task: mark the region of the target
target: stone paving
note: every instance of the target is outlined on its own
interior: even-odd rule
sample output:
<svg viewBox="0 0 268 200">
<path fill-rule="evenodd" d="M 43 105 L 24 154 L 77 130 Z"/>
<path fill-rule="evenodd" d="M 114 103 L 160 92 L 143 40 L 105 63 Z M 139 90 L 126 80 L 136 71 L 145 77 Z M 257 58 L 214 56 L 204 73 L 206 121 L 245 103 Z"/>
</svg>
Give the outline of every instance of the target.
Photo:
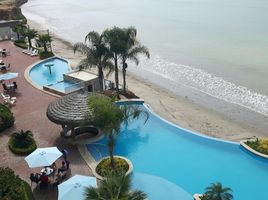
<svg viewBox="0 0 268 200">
<path fill-rule="evenodd" d="M 17 97 L 17 102 L 11 109 L 15 117 L 15 126 L 0 133 L 0 167 L 11 167 L 21 178 L 30 183 L 29 176 L 31 172 L 39 172 L 41 168 L 30 169 L 24 159 L 24 156 L 16 156 L 9 150 L 7 144 L 9 137 L 14 131 L 23 129 L 24 130 L 31 130 L 37 143 L 38 147 L 44 147 L 57 146 L 59 149 L 66 148 L 69 152 L 68 160 L 70 161 L 70 166 L 72 175 L 76 174 L 87 175 L 92 175 L 92 174 L 89 168 L 78 152 L 77 147 L 66 143 L 60 136 L 60 126 L 57 125 L 49 121 L 46 116 L 46 111 L 48 104 L 57 98 L 41 91 L 35 88 L 29 83 L 28 83 L 24 77 L 24 70 L 30 65 L 38 61 L 39 57 L 31 57 L 22 53 L 22 49 L 15 46 L 9 41 L 2 41 L 0 44 L 0 48 L 5 48 L 10 52 L 10 56 L 8 56 L 1 58 L 5 64 L 10 64 L 11 68 L 10 72 L 18 72 L 18 78 L 13 80 L 17 82 L 18 90 L 10 95 Z M 57 199 L 57 190 L 50 189 L 48 192 L 34 190 L 34 195 L 37 200 L 48 199 Z M 61 161 L 59 160 L 56 166 L 60 166 Z M 0 89 L 2 93 L 4 89 Z"/>
</svg>

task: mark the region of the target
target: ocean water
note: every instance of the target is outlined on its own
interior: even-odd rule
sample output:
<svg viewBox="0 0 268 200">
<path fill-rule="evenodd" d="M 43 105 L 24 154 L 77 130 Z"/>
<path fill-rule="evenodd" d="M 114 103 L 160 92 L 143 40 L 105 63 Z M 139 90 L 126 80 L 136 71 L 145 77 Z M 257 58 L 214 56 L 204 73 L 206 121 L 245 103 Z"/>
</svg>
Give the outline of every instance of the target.
<svg viewBox="0 0 268 200">
<path fill-rule="evenodd" d="M 102 31 L 115 25 L 122 27 L 133 26 L 137 27 L 139 40 L 149 48 L 152 56 L 148 61 L 142 58 L 138 70 L 134 65 L 130 64 L 129 70 L 148 79 L 153 79 L 160 83 L 168 81 L 176 88 L 182 85 L 224 101 L 247 108 L 268 117 L 268 59 L 267 55 L 268 49 L 268 1 L 262 0 L 134 0 L 62 0 L 58 1 L 52 0 L 30 0 L 22 8 L 23 13 L 26 17 L 43 25 L 43 29 L 49 29 L 72 43 L 84 40 L 86 33 L 93 30 Z"/>
</svg>

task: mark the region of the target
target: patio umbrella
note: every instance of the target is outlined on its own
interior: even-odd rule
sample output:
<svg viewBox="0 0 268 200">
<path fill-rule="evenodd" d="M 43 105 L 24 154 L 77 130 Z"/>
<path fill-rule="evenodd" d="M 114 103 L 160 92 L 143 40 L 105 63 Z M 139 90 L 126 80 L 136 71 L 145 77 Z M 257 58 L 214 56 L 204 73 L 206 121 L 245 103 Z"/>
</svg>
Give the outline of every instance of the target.
<svg viewBox="0 0 268 200">
<path fill-rule="evenodd" d="M 84 194 L 86 187 L 92 186 L 95 187 L 97 186 L 97 182 L 95 177 L 85 176 L 80 175 L 76 175 L 59 185 L 58 186 L 59 195 L 58 196 L 58 200 L 73 200 L 73 199 L 77 200 L 81 200 L 85 199 Z"/>
<path fill-rule="evenodd" d="M 30 168 L 39 167 L 49 166 L 59 158 L 62 154 L 58 149 L 57 147 L 50 147 L 46 148 L 38 148 L 25 158 L 25 159 L 28 164 Z"/>
<path fill-rule="evenodd" d="M 7 80 L 12 79 L 18 77 L 18 73 L 4 73 L 6 74 L 1 74 L 0 76 L 0 80 Z"/>
</svg>

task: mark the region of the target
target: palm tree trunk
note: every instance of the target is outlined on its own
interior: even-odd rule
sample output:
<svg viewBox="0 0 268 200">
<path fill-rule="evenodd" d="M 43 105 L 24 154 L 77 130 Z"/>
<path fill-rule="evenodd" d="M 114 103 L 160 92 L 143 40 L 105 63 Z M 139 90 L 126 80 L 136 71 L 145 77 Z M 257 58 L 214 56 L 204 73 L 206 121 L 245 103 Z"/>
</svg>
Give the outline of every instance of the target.
<svg viewBox="0 0 268 200">
<path fill-rule="evenodd" d="M 47 47 L 45 42 L 44 45 L 44 50 L 47 54 Z"/>
<path fill-rule="evenodd" d="M 115 165 L 113 152 L 114 148 L 114 138 L 112 134 L 110 132 L 109 137 L 108 146 L 109 150 L 110 162 L 112 168 L 115 169 Z"/>
<path fill-rule="evenodd" d="M 126 64 L 124 60 L 123 63 L 122 69 L 123 81 L 123 93 L 126 94 Z"/>
<path fill-rule="evenodd" d="M 29 47 L 32 48 L 31 39 L 30 37 L 26 37 L 28 38 Z"/>
<path fill-rule="evenodd" d="M 115 77 L 116 91 L 117 98 L 120 99 L 119 92 L 119 85 L 118 70 L 118 62 L 117 64 L 118 60 L 117 56 L 116 54 L 114 59 L 115 65 Z"/>
<path fill-rule="evenodd" d="M 101 65 L 100 67 L 98 67 L 99 82 L 100 86 L 100 90 L 103 91 L 104 87 L 103 89 L 103 81 L 104 77 Z"/>
</svg>

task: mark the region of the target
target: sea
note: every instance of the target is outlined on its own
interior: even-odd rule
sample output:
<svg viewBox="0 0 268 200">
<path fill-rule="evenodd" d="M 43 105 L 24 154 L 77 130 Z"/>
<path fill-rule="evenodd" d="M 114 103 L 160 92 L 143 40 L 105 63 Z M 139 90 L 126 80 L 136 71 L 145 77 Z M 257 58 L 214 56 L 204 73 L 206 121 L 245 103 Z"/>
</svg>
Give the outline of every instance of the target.
<svg viewBox="0 0 268 200">
<path fill-rule="evenodd" d="M 84 41 L 85 34 L 93 30 L 100 32 L 114 26 L 124 27 L 135 26 L 138 32 L 137 36 L 140 42 L 149 48 L 151 55 L 149 60 L 142 57 L 138 67 L 130 62 L 128 71 L 177 94 L 200 104 L 231 116 L 235 120 L 245 123 L 262 120 L 260 124 L 267 123 L 268 107 L 268 0 L 262 0 L 74 0 L 29 0 L 22 8 L 23 13 L 27 18 L 40 24 L 47 29 L 72 43 Z M 250 113 L 251 117 L 245 117 Z"/>
</svg>

